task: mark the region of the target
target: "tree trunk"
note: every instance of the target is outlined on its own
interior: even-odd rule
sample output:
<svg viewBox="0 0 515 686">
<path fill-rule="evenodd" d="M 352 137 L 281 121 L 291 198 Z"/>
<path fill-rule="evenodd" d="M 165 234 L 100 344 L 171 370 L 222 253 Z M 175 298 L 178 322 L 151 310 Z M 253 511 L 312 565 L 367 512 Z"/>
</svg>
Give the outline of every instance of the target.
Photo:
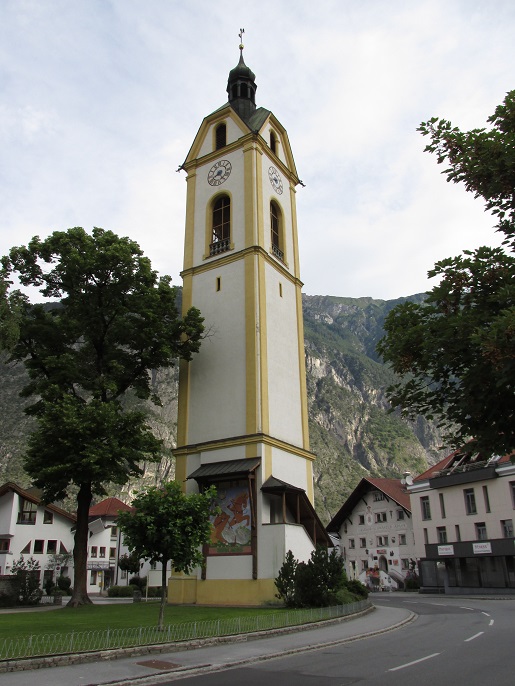
<svg viewBox="0 0 515 686">
<path fill-rule="evenodd" d="M 161 594 L 161 598 L 159 614 L 158 625 L 158 630 L 164 630 L 164 609 L 166 604 L 167 596 L 167 560 L 163 560 L 162 565 L 162 575 Z"/>
<path fill-rule="evenodd" d="M 74 563 L 74 577 L 73 594 L 67 606 L 74 607 L 92 603 L 87 593 L 87 564 L 89 511 L 92 500 L 92 489 L 90 483 L 81 484 L 77 497 L 77 518 L 76 529 L 74 539 L 74 549 L 73 553 Z"/>
</svg>

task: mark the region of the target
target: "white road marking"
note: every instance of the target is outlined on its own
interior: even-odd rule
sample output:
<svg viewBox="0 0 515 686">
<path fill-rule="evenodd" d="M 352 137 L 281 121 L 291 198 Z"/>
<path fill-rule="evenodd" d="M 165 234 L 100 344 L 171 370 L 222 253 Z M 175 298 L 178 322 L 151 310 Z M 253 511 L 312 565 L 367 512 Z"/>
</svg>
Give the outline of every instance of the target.
<svg viewBox="0 0 515 686">
<path fill-rule="evenodd" d="M 460 609 L 462 609 L 474 611 L 476 609 L 474 608 L 462 606 L 460 606 Z"/>
<path fill-rule="evenodd" d="M 480 632 L 472 636 L 467 639 L 465 639 L 465 642 L 467 642 L 471 641 L 480 636 L 485 632 Z"/>
<path fill-rule="evenodd" d="M 435 653 L 419 659 L 390 669 L 387 671 L 396 671 L 416 664 L 426 660 L 430 659 L 439 655 L 441 653 Z"/>
<path fill-rule="evenodd" d="M 490 617 L 490 614 L 486 612 L 482 611 L 482 615 L 483 614 L 488 617 Z"/>
<path fill-rule="evenodd" d="M 494 624 L 494 620 L 492 618 L 489 623 L 489 626 L 492 626 Z"/>
</svg>

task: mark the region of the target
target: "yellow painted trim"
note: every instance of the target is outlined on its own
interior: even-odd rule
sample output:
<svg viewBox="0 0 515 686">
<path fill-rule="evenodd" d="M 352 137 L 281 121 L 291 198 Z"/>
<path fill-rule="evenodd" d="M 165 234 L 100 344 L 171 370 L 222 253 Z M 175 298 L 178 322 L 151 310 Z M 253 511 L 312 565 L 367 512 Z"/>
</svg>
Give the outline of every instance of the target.
<svg viewBox="0 0 515 686">
<path fill-rule="evenodd" d="M 256 225 L 255 227 L 256 199 L 255 190 L 256 184 L 255 171 L 253 162 L 255 157 L 255 144 L 248 144 L 243 147 L 244 163 L 244 219 L 245 223 L 244 232 L 244 247 L 246 248 L 256 244 Z"/>
<path fill-rule="evenodd" d="M 266 285 L 265 262 L 258 254 L 257 263 L 258 261 L 258 296 L 259 328 L 258 332 L 259 338 L 260 353 L 259 366 L 259 374 L 261 390 L 261 405 L 260 409 L 261 413 L 260 421 L 262 433 L 269 434 L 270 428 L 269 386 L 268 355 L 267 321 L 266 300 Z"/>
<path fill-rule="evenodd" d="M 187 604 L 195 603 L 201 605 L 236 606 L 252 606 L 256 607 L 271 602 L 277 602 L 275 596 L 276 590 L 274 579 L 211 579 L 203 580 L 172 577 L 168 583 L 168 603 Z"/>
<path fill-rule="evenodd" d="M 258 382 L 258 358 L 259 354 L 256 327 L 256 309 L 255 286 L 256 277 L 255 270 L 255 259 L 252 253 L 245 257 L 244 267 L 245 291 L 245 337 L 246 343 L 245 347 L 246 383 L 246 430 L 249 435 L 260 431 L 258 416 L 259 391 Z"/>
<path fill-rule="evenodd" d="M 296 202 L 296 192 L 292 184 L 290 186 L 290 201 L 292 225 L 293 254 L 293 273 L 296 278 L 300 278 L 300 265 L 299 254 L 298 231 L 297 221 Z"/>
<path fill-rule="evenodd" d="M 196 275 L 238 260 L 243 259 L 250 254 L 257 254 L 271 265 L 283 275 L 285 279 L 302 288 L 304 284 L 294 277 L 287 269 L 285 265 L 275 258 L 270 255 L 269 252 L 258 246 L 252 246 L 244 250 L 233 252 L 223 253 L 222 256 L 214 256 L 204 263 L 183 271 L 179 274 L 184 278 L 187 275 Z"/>
<path fill-rule="evenodd" d="M 306 480 L 307 486 L 306 493 L 308 498 L 314 507 L 314 494 L 313 471 L 313 462 L 306 461 Z"/>
<path fill-rule="evenodd" d="M 175 456 L 195 454 L 200 452 L 205 453 L 218 450 L 240 446 L 259 445 L 259 444 L 268 445 L 308 460 L 314 461 L 317 458 L 315 454 L 300 447 L 262 433 L 255 433 L 242 436 L 230 437 L 213 441 L 207 441 L 203 443 L 184 445 L 180 445 L 172 451 Z M 248 457 L 255 457 L 257 453 L 257 447 L 253 455 L 249 454 Z"/>
<path fill-rule="evenodd" d="M 177 441 L 179 445 L 187 444 L 188 440 L 189 407 L 190 397 L 190 363 L 184 360 L 180 360 L 179 365 L 179 381 L 178 404 L 177 433 Z M 193 283 L 191 274 L 187 274 L 184 278 L 183 282 L 182 305 L 182 311 L 183 315 L 191 308 L 193 300 Z"/>
<path fill-rule="evenodd" d="M 266 248 L 265 239 L 265 220 L 263 214 L 263 153 L 261 149 L 258 149 L 258 153 L 255 157 L 255 173 L 257 197 L 256 217 L 257 225 L 257 245 L 263 248 Z"/>
<path fill-rule="evenodd" d="M 196 183 L 196 173 L 194 172 L 187 176 L 187 192 L 186 209 L 185 232 L 184 257 L 184 270 L 193 267 L 194 261 L 194 239 L 195 233 L 194 229 L 195 219 L 195 205 Z"/>
<path fill-rule="evenodd" d="M 299 369 L 300 391 L 301 415 L 303 439 L 303 447 L 309 451 L 309 427 L 307 401 L 307 389 L 305 359 L 304 336 L 302 304 L 302 294 L 300 286 L 296 286 L 296 293 L 297 321 L 298 345 L 298 357 Z"/>
</svg>

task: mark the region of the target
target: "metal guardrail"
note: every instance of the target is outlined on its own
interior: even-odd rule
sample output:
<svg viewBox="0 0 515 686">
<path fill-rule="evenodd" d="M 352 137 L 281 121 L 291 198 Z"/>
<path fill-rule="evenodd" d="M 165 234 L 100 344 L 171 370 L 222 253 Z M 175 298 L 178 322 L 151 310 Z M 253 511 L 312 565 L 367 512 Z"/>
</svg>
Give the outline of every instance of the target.
<svg viewBox="0 0 515 686">
<path fill-rule="evenodd" d="M 67 634 L 36 634 L 23 638 L 10 638 L 0 640 L 0 661 L 10 660 L 125 648 L 138 646 L 171 643 L 199 639 L 267 631 L 347 616 L 365 610 L 372 605 L 371 600 L 364 600 L 355 603 L 330 607 L 295 610 L 287 610 L 270 614 L 167 625 L 162 632 L 155 627 L 144 627 L 75 632 Z"/>
</svg>

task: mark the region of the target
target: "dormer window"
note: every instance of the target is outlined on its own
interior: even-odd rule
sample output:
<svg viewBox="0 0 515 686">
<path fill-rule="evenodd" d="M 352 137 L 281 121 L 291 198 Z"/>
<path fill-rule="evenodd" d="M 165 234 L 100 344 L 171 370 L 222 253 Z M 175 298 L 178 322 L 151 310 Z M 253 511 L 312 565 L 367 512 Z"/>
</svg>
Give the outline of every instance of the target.
<svg viewBox="0 0 515 686">
<path fill-rule="evenodd" d="M 277 138 L 274 132 L 272 130 L 270 133 L 270 147 L 271 151 L 275 154 L 277 154 Z"/>
<path fill-rule="evenodd" d="M 216 128 L 215 137 L 215 149 L 217 150 L 222 148 L 227 145 L 227 135 L 226 124 L 222 123 Z"/>
</svg>

